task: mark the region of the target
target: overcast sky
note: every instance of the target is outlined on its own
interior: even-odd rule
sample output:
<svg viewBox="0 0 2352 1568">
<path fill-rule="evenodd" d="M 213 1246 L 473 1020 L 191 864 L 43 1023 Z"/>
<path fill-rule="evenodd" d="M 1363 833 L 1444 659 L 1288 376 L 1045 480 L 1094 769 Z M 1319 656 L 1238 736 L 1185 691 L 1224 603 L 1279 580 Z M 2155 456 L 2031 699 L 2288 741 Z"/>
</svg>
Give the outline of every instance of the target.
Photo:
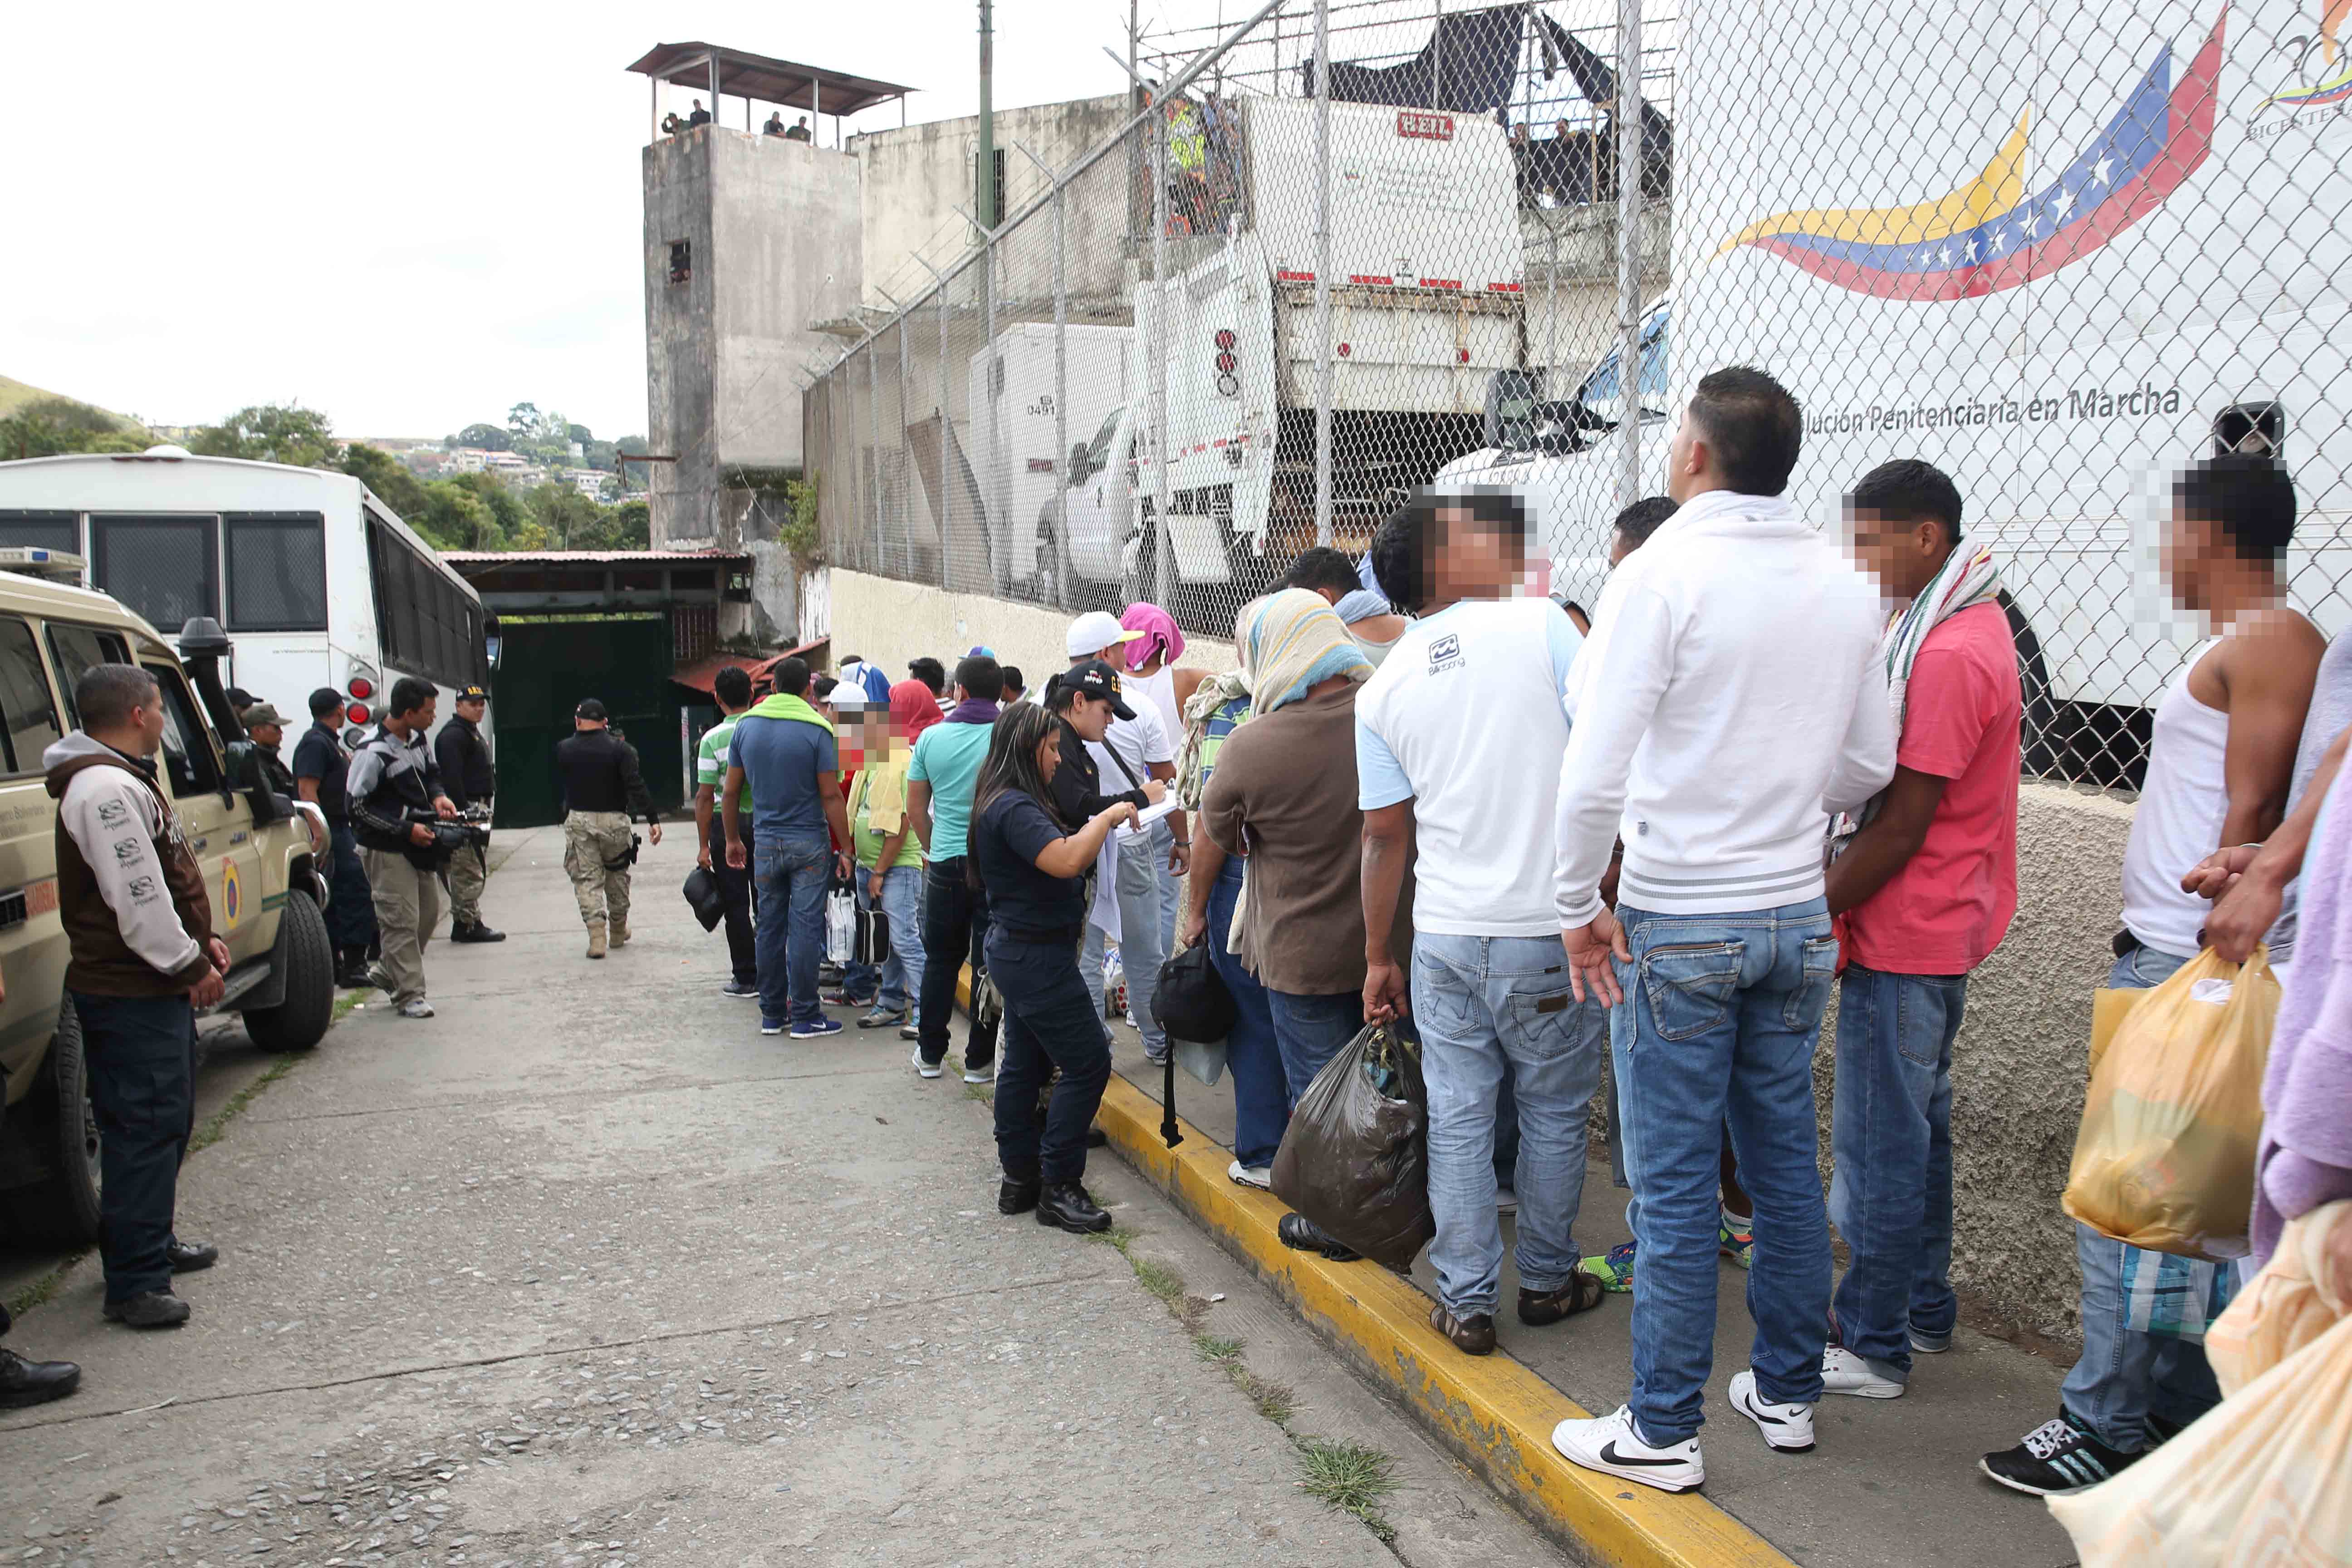
<svg viewBox="0 0 2352 1568">
<path fill-rule="evenodd" d="M 656 42 L 699 39 L 914 86 L 910 121 L 969 114 L 976 108 L 976 5 L 971 0 L 856 0 L 847 4 L 519 5 L 510 0 L 431 1 L 394 7 L 252 3 L 223 8 L 123 0 L 115 4 L 12 6 L 5 44 L 17 67 L 0 109 L 13 242 L 0 248 L 0 374 L 161 424 L 210 423 L 247 403 L 298 400 L 325 411 L 342 435 L 438 437 L 528 398 L 608 437 L 645 429 L 639 153 L 648 130 L 648 86 L 625 68 Z M 994 89 L 1001 107 L 1115 92 L 1125 76 L 1101 51 L 1125 38 L 1128 0 L 998 0 Z M 1143 0 L 1144 29 L 1245 16 L 1243 0 Z M 851 130 L 897 125 L 895 104 L 850 122 Z M 664 89 L 682 112 L 690 93 Z"/>
</svg>

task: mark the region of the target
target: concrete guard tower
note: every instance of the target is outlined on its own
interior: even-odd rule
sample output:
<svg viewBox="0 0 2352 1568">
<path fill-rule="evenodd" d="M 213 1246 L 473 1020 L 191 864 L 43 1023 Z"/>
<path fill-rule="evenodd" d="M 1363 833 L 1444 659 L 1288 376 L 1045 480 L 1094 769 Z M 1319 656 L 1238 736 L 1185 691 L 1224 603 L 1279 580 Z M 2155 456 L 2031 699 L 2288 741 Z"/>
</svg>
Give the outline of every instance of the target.
<svg viewBox="0 0 2352 1568">
<path fill-rule="evenodd" d="M 645 291 L 648 360 L 648 444 L 676 461 L 651 464 L 651 542 L 659 549 L 717 548 L 755 555 L 755 599 L 790 625 L 791 565 L 774 542 L 783 479 L 802 470 L 802 382 L 839 355 L 839 343 L 814 325 L 857 314 L 864 279 L 858 162 L 841 146 L 841 119 L 897 99 L 903 109 L 906 87 L 700 42 L 659 45 L 628 68 L 650 79 L 649 142 L 643 154 Z M 711 119 L 688 124 L 695 98 Z M 791 135 L 764 132 L 770 111 Z"/>
</svg>

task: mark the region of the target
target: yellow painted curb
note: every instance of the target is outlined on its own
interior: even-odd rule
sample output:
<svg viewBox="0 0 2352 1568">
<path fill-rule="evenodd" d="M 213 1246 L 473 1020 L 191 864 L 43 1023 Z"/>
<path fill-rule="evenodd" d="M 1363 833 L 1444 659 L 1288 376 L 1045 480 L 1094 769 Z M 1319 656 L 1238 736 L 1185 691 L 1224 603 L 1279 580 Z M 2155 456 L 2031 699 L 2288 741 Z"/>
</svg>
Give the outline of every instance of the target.
<svg viewBox="0 0 2352 1568">
<path fill-rule="evenodd" d="M 1634 1568 L 1793 1568 L 1791 1559 L 1698 1494 L 1671 1495 L 1571 1466 L 1550 1446 L 1550 1432 L 1558 1421 L 1589 1414 L 1507 1353 L 1465 1356 L 1428 1325 L 1431 1300 L 1412 1282 L 1370 1261 L 1341 1264 L 1281 1246 L 1276 1226 L 1287 1207 L 1271 1194 L 1235 1184 L 1226 1174 L 1231 1153 L 1179 1117 L 1183 1142 L 1171 1151 L 1160 1136 L 1162 1107 L 1114 1073 L 1097 1118 L 1113 1148 L 1247 1262 L 1314 1327 L 1381 1383 L 1394 1390 L 1443 1442 L 1538 1524 L 1601 1562 Z"/>
</svg>

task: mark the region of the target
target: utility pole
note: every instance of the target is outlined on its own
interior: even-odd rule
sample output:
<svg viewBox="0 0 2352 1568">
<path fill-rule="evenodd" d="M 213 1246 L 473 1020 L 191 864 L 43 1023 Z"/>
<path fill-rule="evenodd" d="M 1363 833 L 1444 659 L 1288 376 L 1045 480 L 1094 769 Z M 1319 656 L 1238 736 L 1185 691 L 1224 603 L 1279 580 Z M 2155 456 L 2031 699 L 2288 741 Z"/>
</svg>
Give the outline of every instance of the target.
<svg viewBox="0 0 2352 1568">
<path fill-rule="evenodd" d="M 977 185 L 975 209 L 984 233 L 992 231 L 1000 218 L 995 205 L 992 109 L 992 0 L 979 0 L 979 94 L 977 151 Z"/>
</svg>

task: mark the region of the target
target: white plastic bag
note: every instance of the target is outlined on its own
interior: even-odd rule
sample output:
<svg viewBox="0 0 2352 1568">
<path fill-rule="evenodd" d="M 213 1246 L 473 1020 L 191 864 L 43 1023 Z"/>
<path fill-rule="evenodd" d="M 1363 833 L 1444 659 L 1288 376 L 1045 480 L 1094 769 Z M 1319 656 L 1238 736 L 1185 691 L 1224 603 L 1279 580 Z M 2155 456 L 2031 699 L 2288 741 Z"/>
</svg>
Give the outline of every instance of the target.
<svg viewBox="0 0 2352 1568">
<path fill-rule="evenodd" d="M 837 882 L 829 888 L 825 899 L 826 958 L 831 963 L 846 965 L 856 962 L 856 915 L 854 894 L 848 883 Z"/>
</svg>

